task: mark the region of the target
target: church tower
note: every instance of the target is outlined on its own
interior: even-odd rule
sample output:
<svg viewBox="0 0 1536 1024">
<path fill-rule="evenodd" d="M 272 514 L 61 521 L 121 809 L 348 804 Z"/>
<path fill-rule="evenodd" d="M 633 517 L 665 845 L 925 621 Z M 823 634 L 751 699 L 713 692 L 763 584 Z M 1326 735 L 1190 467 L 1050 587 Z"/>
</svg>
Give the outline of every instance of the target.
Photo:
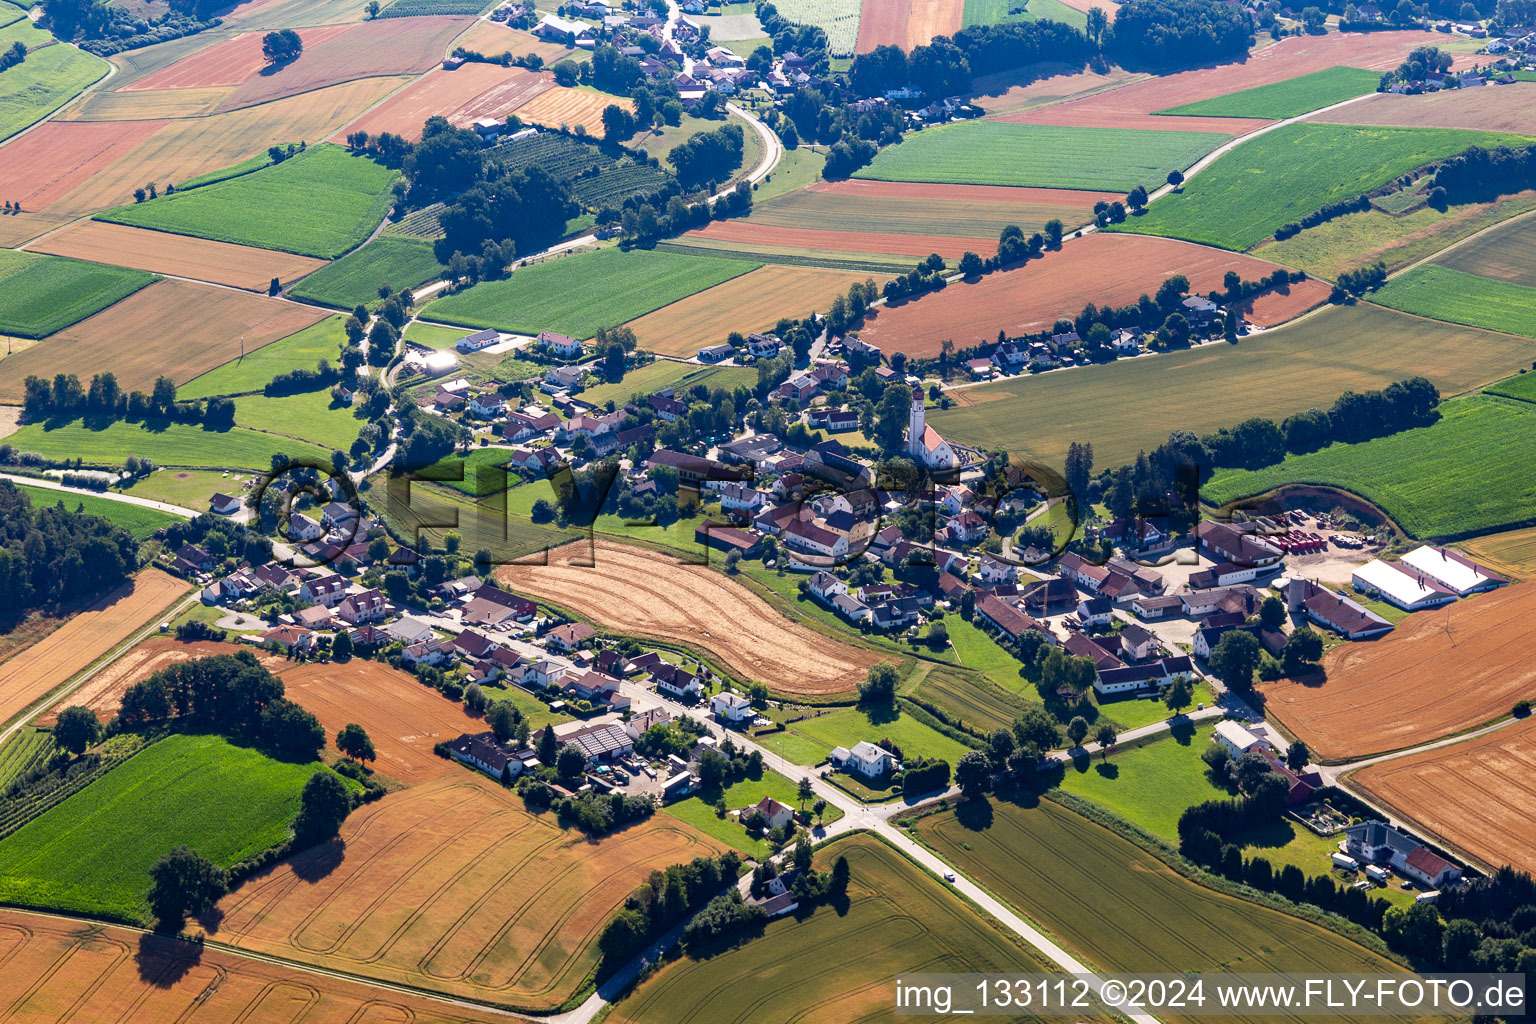
<svg viewBox="0 0 1536 1024">
<path fill-rule="evenodd" d="M 925 412 L 924 393 L 921 385 L 915 385 L 913 391 L 912 402 L 909 421 L 909 455 L 920 465 L 924 465 L 928 462 L 923 442 L 925 430 Z"/>
</svg>

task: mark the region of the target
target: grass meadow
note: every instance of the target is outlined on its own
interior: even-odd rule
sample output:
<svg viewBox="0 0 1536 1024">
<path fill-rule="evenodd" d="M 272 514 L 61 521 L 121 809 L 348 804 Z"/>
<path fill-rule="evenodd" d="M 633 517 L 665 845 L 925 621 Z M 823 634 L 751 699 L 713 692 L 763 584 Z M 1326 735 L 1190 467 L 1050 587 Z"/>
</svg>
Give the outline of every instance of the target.
<svg viewBox="0 0 1536 1024">
<path fill-rule="evenodd" d="M 29 338 L 41 338 L 83 320 L 157 280 L 154 274 L 63 257 L 0 249 L 0 334 Z"/>
<path fill-rule="evenodd" d="M 634 395 L 647 396 L 661 390 L 671 388 L 682 392 L 702 383 L 711 388 L 720 387 L 728 390 L 740 385 L 751 387 L 756 385 L 756 371 L 750 368 L 709 366 L 658 359 L 647 365 L 628 371 L 619 382 L 599 384 L 582 392 L 584 401 L 600 406 L 610 400 L 622 405 Z"/>
<path fill-rule="evenodd" d="M 31 500 L 34 508 L 51 507 L 61 502 L 71 511 L 80 509 L 88 514 L 101 517 L 127 530 L 139 541 L 147 540 L 156 530 L 183 521 L 182 517 L 122 501 L 99 497 L 57 491 L 18 483 L 17 487 Z"/>
<path fill-rule="evenodd" d="M 445 268 L 437 259 L 430 240 L 399 236 L 381 236 L 342 258 L 308 276 L 289 292 L 295 297 L 347 310 L 359 304 L 370 304 L 380 300 L 378 292 L 381 284 L 387 284 L 394 290 L 413 289 L 439 276 Z"/>
<path fill-rule="evenodd" d="M 707 835 L 738 850 L 748 856 L 761 860 L 773 852 L 772 846 L 764 840 L 750 837 L 738 822 L 716 816 L 714 809 L 715 801 L 724 799 L 727 810 L 737 810 L 754 806 L 767 796 L 797 810 L 801 807 L 796 784 L 777 772 L 765 771 L 760 779 L 745 779 L 728 785 L 719 791 L 701 792 L 666 807 L 666 812 Z M 822 821 L 830 823 L 842 817 L 844 812 L 829 805 Z M 804 808 L 809 812 L 812 802 L 807 801 Z"/>
<path fill-rule="evenodd" d="M 223 430 L 209 430 L 197 425 L 160 421 L 138 422 L 114 421 L 105 425 L 76 419 L 60 424 L 50 422 L 26 425 L 6 439 L 19 450 L 37 452 L 52 460 L 81 459 L 88 465 L 120 466 L 129 454 L 148 458 L 161 465 L 174 466 L 266 470 L 274 453 L 284 453 L 293 458 L 305 457 L 329 463 L 331 449 L 239 426 Z"/>
<path fill-rule="evenodd" d="M 851 747 L 861 741 L 876 742 L 888 738 L 909 757 L 916 755 L 943 758 L 953 766 L 970 748 L 931 728 L 904 711 L 893 715 L 877 713 L 873 716 L 859 708 L 842 708 L 786 724 L 786 731 L 757 737 L 760 744 L 798 764 L 814 765 L 825 760 L 834 746 Z"/>
<path fill-rule="evenodd" d="M 1372 301 L 1406 312 L 1444 321 L 1536 338 L 1536 288 L 1487 278 L 1428 263 L 1389 281 L 1371 296 Z"/>
<path fill-rule="evenodd" d="M 313 370 L 322 358 L 336 366 L 347 338 L 343 330 L 344 317 L 336 316 L 321 321 L 296 333 L 247 353 L 245 357 L 204 373 L 178 388 L 178 397 L 187 399 L 258 392 L 278 375 L 299 369 Z"/>
<path fill-rule="evenodd" d="M 235 421 L 238 425 L 311 441 L 333 450 L 348 450 L 365 422 L 354 417 L 351 406 L 334 404 L 329 389 L 317 391 L 278 397 L 252 395 L 236 399 Z"/>
<path fill-rule="evenodd" d="M 1294 78 L 1156 112 L 1171 115 L 1226 117 L 1246 117 L 1279 120 L 1293 117 L 1356 97 L 1376 92 L 1380 77 L 1378 72 L 1347 67 L 1334 67 Z"/>
<path fill-rule="evenodd" d="M 24 62 L 0 76 L 0 142 L 26 128 L 52 112 L 110 71 L 105 60 L 82 51 L 73 46 L 60 44 L 41 48 L 30 54 Z"/>
</svg>

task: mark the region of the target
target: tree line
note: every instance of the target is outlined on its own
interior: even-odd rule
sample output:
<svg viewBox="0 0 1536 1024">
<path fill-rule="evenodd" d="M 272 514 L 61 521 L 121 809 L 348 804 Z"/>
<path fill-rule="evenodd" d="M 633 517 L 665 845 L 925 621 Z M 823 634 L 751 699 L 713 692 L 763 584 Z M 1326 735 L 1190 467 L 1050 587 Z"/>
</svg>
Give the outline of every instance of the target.
<svg viewBox="0 0 1536 1024">
<path fill-rule="evenodd" d="M 729 885 L 733 891 L 741 866 L 740 856 L 734 851 L 727 851 L 718 858 L 699 857 L 685 864 L 674 864 L 661 871 L 655 871 L 630 894 L 600 935 L 597 944 L 601 959 L 599 975 L 605 977 L 620 968 L 652 942 L 697 910 L 703 908 Z M 715 928 L 719 928 L 721 915 L 717 907 Z"/>
<path fill-rule="evenodd" d="M 0 481 L 0 631 L 8 631 L 31 610 L 96 596 L 122 584 L 139 568 L 138 543 L 128 531 L 114 526 L 106 519 L 57 505 L 35 508 L 27 494 L 8 481 Z"/>
<path fill-rule="evenodd" d="M 78 416 L 136 420 L 163 418 L 185 423 L 200 423 L 217 430 L 234 425 L 235 404 L 229 397 L 217 396 L 201 401 L 178 402 L 176 398 L 176 383 L 168 376 L 158 377 L 149 395 L 136 389 L 125 393 L 110 370 L 93 375 L 89 387 L 82 385 L 76 374 L 57 373 L 51 382 L 39 375 L 29 375 L 24 382 L 23 418 L 30 423 L 54 417 L 72 418 Z"/>
</svg>

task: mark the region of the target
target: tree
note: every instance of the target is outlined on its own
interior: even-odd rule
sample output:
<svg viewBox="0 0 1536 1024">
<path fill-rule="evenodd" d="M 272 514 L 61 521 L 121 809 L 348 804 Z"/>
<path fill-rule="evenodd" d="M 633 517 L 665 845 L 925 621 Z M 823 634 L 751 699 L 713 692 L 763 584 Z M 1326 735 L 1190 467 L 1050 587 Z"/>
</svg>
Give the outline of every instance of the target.
<svg viewBox="0 0 1536 1024">
<path fill-rule="evenodd" d="M 985 264 L 979 255 L 967 250 L 962 256 L 959 263 L 959 269 L 962 275 L 968 278 L 979 275 L 984 272 Z"/>
<path fill-rule="evenodd" d="M 1066 728 L 1066 733 L 1074 747 L 1080 747 L 1090 728 L 1087 721 L 1083 716 L 1074 716 L 1069 722 Z"/>
<path fill-rule="evenodd" d="M 1073 498 L 1086 505 L 1088 485 L 1090 480 L 1093 466 L 1093 449 L 1090 443 L 1071 442 L 1069 446 L 1064 465 L 1063 475 Z"/>
<path fill-rule="evenodd" d="M 369 21 L 377 17 L 381 8 L 379 0 L 370 0 L 365 8 Z"/>
<path fill-rule="evenodd" d="M 336 746 L 347 757 L 355 761 L 372 761 L 376 759 L 376 753 L 370 738 L 362 726 L 355 723 L 349 723 L 337 733 Z"/>
<path fill-rule="evenodd" d="M 1304 626 L 1295 630 L 1287 639 L 1282 655 L 1284 670 L 1290 676 L 1304 673 L 1321 658 L 1323 651 L 1323 641 L 1321 635 L 1309 627 Z"/>
<path fill-rule="evenodd" d="M 497 701 L 489 706 L 486 718 L 498 743 L 505 743 L 515 735 L 519 722 L 522 717 L 516 706 L 509 701 Z"/>
<path fill-rule="evenodd" d="M 949 646 L 949 636 L 946 624 L 941 620 L 932 622 L 928 628 L 926 639 L 930 647 L 943 650 Z"/>
<path fill-rule="evenodd" d="M 818 825 L 820 824 L 824 816 L 827 805 L 826 799 L 817 799 L 812 805 L 811 811 L 816 817 Z"/>
<path fill-rule="evenodd" d="M 1113 725 L 1106 721 L 1100 723 L 1095 733 L 1095 740 L 1099 743 L 1104 760 L 1107 760 L 1108 751 L 1116 744 L 1118 738 L 1117 733 Z"/>
<path fill-rule="evenodd" d="M 716 750 L 706 750 L 700 755 L 698 771 L 701 789 L 707 792 L 715 792 L 723 788 L 726 779 L 729 763 L 725 756 Z"/>
<path fill-rule="evenodd" d="M 581 777 L 586 768 L 587 762 L 586 755 L 577 747 L 573 745 L 566 745 L 561 747 L 556 759 L 556 771 L 562 783 L 573 782 Z"/>
<path fill-rule="evenodd" d="M 894 382 L 886 387 L 875 409 L 875 441 L 885 451 L 901 451 L 904 447 L 903 440 L 910 416 L 913 399 L 913 391 L 907 384 Z"/>
<path fill-rule="evenodd" d="M 537 757 L 541 765 L 551 768 L 555 767 L 559 751 L 558 743 L 552 727 L 546 727 L 541 733 Z"/>
<path fill-rule="evenodd" d="M 881 662 L 872 666 L 868 671 L 866 679 L 858 684 L 861 705 L 880 707 L 888 707 L 894 704 L 898 677 L 895 667 L 887 662 Z"/>
<path fill-rule="evenodd" d="M 1096 6 L 1090 8 L 1086 13 L 1086 20 L 1085 33 L 1090 40 L 1096 44 L 1101 42 L 1105 31 L 1108 26 L 1108 19 L 1104 10 Z"/>
<path fill-rule="evenodd" d="M 991 763 L 985 754 L 980 751 L 972 750 L 963 755 L 955 766 L 955 783 L 967 798 L 974 798 L 983 794 L 989 788 L 992 770 Z"/>
<path fill-rule="evenodd" d="M 1288 747 L 1286 754 L 1286 764 L 1291 770 L 1299 772 L 1307 766 L 1311 759 L 1310 751 L 1305 741 L 1297 740 Z"/>
<path fill-rule="evenodd" d="M 70 706 L 59 712 L 53 732 L 53 738 L 58 745 L 74 754 L 78 755 L 95 743 L 100 731 L 100 725 L 95 711 L 82 706 Z"/>
<path fill-rule="evenodd" d="M 228 874 L 213 862 L 185 846 L 176 846 L 150 869 L 152 884 L 149 896 L 150 907 L 162 929 L 173 931 L 179 929 L 188 914 L 199 914 L 210 908 L 228 889 Z"/>
<path fill-rule="evenodd" d="M 1148 202 L 1148 193 L 1144 186 L 1138 185 L 1127 194 L 1126 203 L 1132 210 L 1138 213 L 1145 208 Z"/>
<path fill-rule="evenodd" d="M 1177 189 L 1181 186 L 1185 179 L 1185 177 L 1181 171 L 1177 170 L 1171 170 L 1167 176 L 1167 183 Z"/>
<path fill-rule="evenodd" d="M 797 794 L 800 804 L 801 811 L 804 812 L 806 801 L 810 800 L 814 795 L 814 789 L 809 777 L 805 776 L 800 779 L 798 786 Z"/>
<path fill-rule="evenodd" d="M 267 33 L 262 39 L 262 51 L 267 63 L 273 65 L 281 65 L 290 63 L 298 58 L 303 52 L 303 44 L 299 34 L 290 28 Z"/>
<path fill-rule="evenodd" d="M 1186 676 L 1181 675 L 1174 678 L 1164 698 L 1165 705 L 1176 715 L 1180 714 L 1183 708 L 1189 707 L 1193 700 L 1193 693 L 1191 683 Z"/>
<path fill-rule="evenodd" d="M 338 834 L 340 826 L 351 810 L 351 799 L 346 787 L 339 776 L 328 770 L 321 770 L 312 775 L 306 782 L 301 792 L 301 809 L 294 822 L 295 844 L 302 847 L 329 840 Z"/>
<path fill-rule="evenodd" d="M 1234 629 L 1224 634 L 1211 654 L 1209 660 L 1210 665 L 1217 675 L 1230 686 L 1242 689 L 1251 687 L 1253 674 L 1260 662 L 1261 647 L 1257 639 L 1246 631 Z"/>
</svg>

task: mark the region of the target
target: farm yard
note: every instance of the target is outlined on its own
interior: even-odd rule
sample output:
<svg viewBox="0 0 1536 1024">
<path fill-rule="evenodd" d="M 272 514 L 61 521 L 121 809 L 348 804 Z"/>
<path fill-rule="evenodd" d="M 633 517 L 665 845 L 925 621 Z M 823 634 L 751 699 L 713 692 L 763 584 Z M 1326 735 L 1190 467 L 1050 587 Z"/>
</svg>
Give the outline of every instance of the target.
<svg viewBox="0 0 1536 1024">
<path fill-rule="evenodd" d="M 216 735 L 172 735 L 156 741 L 0 841 L 0 897 L 8 903 L 59 909 L 136 923 L 148 918 L 149 870 L 158 859 L 177 845 L 188 845 L 225 868 L 287 842 L 303 785 L 316 771 L 329 771 L 318 762 L 298 764 L 272 760 L 253 748 L 236 746 Z"/>
<path fill-rule="evenodd" d="M 827 309 L 835 296 L 845 295 L 853 284 L 869 279 L 872 275 L 807 267 L 765 266 L 668 305 L 628 323 L 642 348 L 661 354 L 689 357 L 706 345 L 722 343 L 732 331 L 768 330 L 782 317 L 799 317 Z M 877 285 L 886 275 L 876 275 Z"/>
<path fill-rule="evenodd" d="M 1161 183 L 1171 170 L 1183 170 L 1228 139 L 1214 124 L 1211 131 L 1164 131 L 1102 127 L 1062 127 L 980 120 L 937 126 L 908 137 L 902 144 L 881 150 L 870 164 L 854 173 L 857 178 L 891 181 L 1029 187 L 1126 192 L 1140 184 L 1150 188 Z"/>
<path fill-rule="evenodd" d="M 1164 197 L 1144 213 L 1108 230 L 1172 236 L 1240 251 L 1249 249 L 1273 235 L 1275 230 L 1327 205 L 1354 198 L 1416 168 L 1476 145 L 1489 147 L 1526 141 L 1517 136 L 1444 129 L 1361 127 L 1298 123 L 1281 127 L 1224 154 L 1177 193 Z"/>
<path fill-rule="evenodd" d="M 1355 758 L 1406 748 L 1461 732 L 1508 714 L 1516 700 L 1531 697 L 1536 673 L 1522 652 L 1533 631 L 1532 608 L 1536 606 L 1536 584 L 1525 583 L 1461 600 L 1442 609 L 1411 615 L 1392 633 L 1374 642 L 1340 644 L 1323 655 L 1324 683 L 1283 681 L 1259 684 L 1269 711 L 1323 759 Z M 1451 677 L 1459 682 L 1453 689 L 1443 685 Z"/>
<path fill-rule="evenodd" d="M 292 296 L 351 311 L 358 304 L 366 305 L 379 302 L 378 287 L 387 283 L 396 291 L 415 288 L 440 276 L 446 268 L 438 260 L 430 240 L 398 236 L 380 236 L 333 263 L 322 267 L 290 290 Z"/>
<path fill-rule="evenodd" d="M 1268 276 L 1277 268 L 1254 258 L 1171 240 L 1147 244 L 1149 240 L 1098 232 L 1065 243 L 1062 250 L 1016 268 L 986 275 L 973 282 L 957 282 L 936 293 L 870 311 L 859 336 L 886 352 L 903 351 L 910 357 L 938 356 L 942 339 L 952 339 L 958 349 L 995 341 L 999 330 L 1015 336 L 1047 329 L 1060 317 L 1075 317 L 1088 302 L 1117 307 L 1135 303 L 1141 294 L 1154 294 L 1165 279 L 1180 273 L 1188 278 L 1192 295 L 1221 289 L 1224 273 L 1235 269 L 1246 281 Z M 1331 288 L 1319 281 L 1307 280 L 1256 298 L 1244 315 L 1259 327 L 1275 326 L 1325 301 Z"/>
<path fill-rule="evenodd" d="M 337 146 L 318 146 L 259 171 L 110 211 L 97 219 L 123 224 L 330 259 L 338 256 L 362 242 L 382 220 L 393 200 L 389 189 L 399 173 L 365 157 L 352 155 Z"/>
<path fill-rule="evenodd" d="M 382 994 L 379 989 L 167 937 L 96 924 L 84 928 L 76 921 L 44 918 L 16 911 L 0 911 L 0 941 L 6 945 L 8 977 L 20 994 L 12 1010 L 15 1020 L 36 1024 L 53 1021 L 73 1010 L 83 1019 L 100 1021 L 132 1019 L 202 1024 L 240 1021 L 244 1024 L 288 1024 L 297 1019 L 331 1024 L 384 1020 L 407 1020 L 419 1024 L 474 1024 L 499 1018 L 396 991 Z"/>
<path fill-rule="evenodd" d="M 265 293 L 273 277 L 285 282 L 302 277 L 327 265 L 321 260 L 276 251 L 90 220 L 81 222 L 49 235 L 32 245 L 34 251 L 199 280 Z"/>
<path fill-rule="evenodd" d="M 68 619 L 43 638 L 0 663 L 0 723 L 10 720 L 115 648 L 189 589 L 185 582 L 155 569 L 145 569 L 128 584 L 102 597 Z"/>
<path fill-rule="evenodd" d="M 1536 456 L 1536 405 L 1488 395 L 1461 398 L 1441 404 L 1437 423 L 1358 443 L 1339 442 L 1304 455 L 1288 455 L 1278 464 L 1256 470 L 1217 469 L 1202 490 L 1202 498 L 1216 505 L 1269 491 L 1285 484 L 1302 483 L 1336 486 L 1361 495 L 1382 509 L 1407 533 L 1417 538 L 1452 537 L 1523 523 L 1536 501 L 1536 484 L 1504 469 Z"/>
<path fill-rule="evenodd" d="M 1536 82 L 1517 82 L 1506 86 L 1477 88 L 1466 91 L 1451 90 L 1415 96 L 1384 93 L 1336 110 L 1317 114 L 1308 120 L 1348 124 L 1448 128 L 1536 135 Z"/>
<path fill-rule="evenodd" d="M 81 260 L 0 249 L 0 333 L 29 338 L 42 338 L 79 322 L 144 288 L 156 280 L 152 274 Z"/>
<path fill-rule="evenodd" d="M 219 920 L 207 929 L 210 938 L 237 948 L 422 989 L 528 1009 L 553 1010 L 581 989 L 597 962 L 596 939 L 615 909 L 652 870 L 721 851 L 721 846 L 660 815 L 600 841 L 523 811 L 522 801 L 470 768 L 460 766 L 454 774 L 359 809 L 343 825 L 340 840 L 309 849 L 239 887 L 219 904 Z"/>
<path fill-rule="evenodd" d="M 1435 261 L 1441 266 L 1488 279 L 1536 288 L 1536 217 L 1524 217 L 1512 221 L 1460 246 Z"/>
<path fill-rule="evenodd" d="M 1430 264 L 1412 270 L 1389 281 L 1371 296 L 1372 301 L 1413 314 L 1486 329 L 1536 338 L 1536 288 L 1482 277 L 1436 265 Z"/>
<path fill-rule="evenodd" d="M 962 972 L 1016 973 L 1043 969 L 1030 954 L 921 869 L 874 837 L 857 835 L 837 841 L 817 853 L 816 866 L 825 870 L 836 857 L 846 857 L 850 870 L 847 911 L 824 905 L 803 919 L 794 914 L 768 923 L 761 936 L 698 960 L 687 956 L 664 965 L 621 1001 L 608 1019 L 615 1024 L 754 1024 L 759 1021 L 792 1019 L 813 1005 L 820 1021 L 864 1021 L 890 1015 L 890 978 L 903 971 Z M 753 985 L 721 984 L 727 978 L 752 978 Z"/>
<path fill-rule="evenodd" d="M 0 361 L 0 398 L 20 402 L 25 377 L 33 373 L 50 378 L 57 372 L 76 373 L 84 381 L 104 367 L 111 367 L 123 389 L 150 391 L 156 378 L 166 373 L 181 383 L 235 359 L 270 342 L 283 338 L 326 317 L 326 311 L 237 291 L 166 278 L 89 318 L 49 337 L 47 341 Z"/>
<path fill-rule="evenodd" d="M 498 580 L 510 590 L 557 604 L 609 630 L 680 643 L 709 651 L 740 677 L 763 682 L 781 694 L 822 697 L 850 693 L 878 657 L 873 651 L 842 642 L 782 617 L 765 601 L 717 571 L 634 546 L 599 540 L 592 545 L 593 566 L 572 565 L 568 560 L 585 549 L 584 543 L 551 552 L 548 565 L 504 565 L 497 573 Z"/>
<path fill-rule="evenodd" d="M 1367 391 L 1416 374 L 1429 378 L 1443 394 L 1457 394 L 1501 378 L 1534 358 L 1529 341 L 1422 319 L 1363 303 L 1327 309 L 1294 325 L 1254 338 L 1063 372 L 1059 371 L 958 390 L 956 408 L 932 411 L 928 419 L 947 439 L 1028 454 L 1059 464 L 1071 439 L 1090 441 L 1103 464 L 1118 465 L 1163 442 L 1174 428 L 1204 434 L 1254 415 L 1278 419 L 1314 407 L 1328 408 L 1345 390 Z M 1178 410 L 1152 418 L 1146 410 Z M 1125 403 L 1124 396 L 1133 392 L 1139 401 Z M 1203 396 L 1199 404 L 1187 401 L 1191 394 Z M 1446 351 L 1458 353 L 1452 362 L 1443 358 Z"/>
<path fill-rule="evenodd" d="M 1380 72 L 1348 67 L 1334 67 L 1278 82 L 1167 109 L 1157 114 L 1210 117 L 1258 118 L 1264 120 L 1280 120 L 1294 117 L 1353 98 L 1367 96 L 1375 92 L 1380 79 Z M 1343 112 L 1347 119 L 1351 112 Z"/>
<path fill-rule="evenodd" d="M 729 259 L 637 250 L 606 249 L 596 252 L 564 256 L 515 270 L 508 279 L 481 283 L 430 302 L 420 311 L 423 318 L 472 327 L 490 328 L 532 335 L 547 329 L 584 339 L 594 336 L 599 328 L 613 327 L 756 269 L 759 264 Z"/>
<path fill-rule="evenodd" d="M 214 395 L 232 395 L 259 391 L 278 375 L 298 369 L 314 369 L 320 359 L 336 361 L 346 340 L 341 316 L 333 316 L 259 348 L 198 376 L 177 390 L 180 398 L 199 398 Z"/>
</svg>

